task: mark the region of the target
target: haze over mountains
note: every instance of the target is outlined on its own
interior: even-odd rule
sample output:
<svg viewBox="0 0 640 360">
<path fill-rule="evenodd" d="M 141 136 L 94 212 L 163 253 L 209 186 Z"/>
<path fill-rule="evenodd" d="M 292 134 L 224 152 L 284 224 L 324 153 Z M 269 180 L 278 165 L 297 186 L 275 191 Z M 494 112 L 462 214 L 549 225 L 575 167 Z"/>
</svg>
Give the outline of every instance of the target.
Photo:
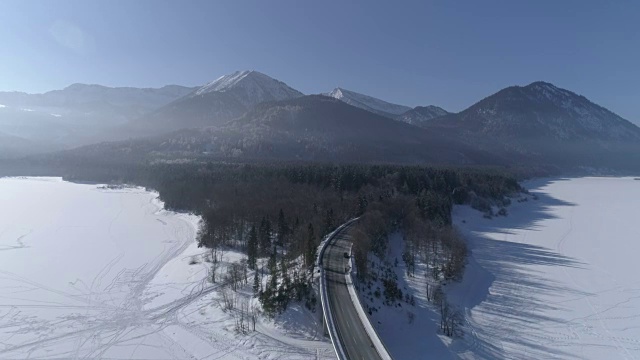
<svg viewBox="0 0 640 360">
<path fill-rule="evenodd" d="M 240 71 L 221 77 L 198 88 L 169 86 L 158 89 L 108 88 L 92 85 L 74 85 L 60 91 L 37 95 L 0 93 L 1 113 L 9 109 L 23 115 L 38 111 L 38 121 L 25 118 L 13 121 L 28 129 L 29 124 L 42 124 L 45 113 L 52 118 L 51 135 L 69 129 L 62 119 L 73 118 L 74 130 L 80 128 L 78 124 L 107 127 L 111 138 L 95 138 L 95 142 L 117 138 L 128 140 L 89 146 L 67 154 L 88 156 L 125 155 L 138 161 L 164 159 L 213 157 L 217 158 L 362 162 L 499 165 L 549 165 L 565 168 L 589 167 L 623 169 L 638 168 L 640 149 L 640 130 L 637 126 L 581 96 L 548 83 L 536 82 L 529 85 L 508 87 L 455 114 L 433 105 L 410 108 L 340 88 L 323 95 L 305 95 L 286 84 L 256 71 Z M 5 125 L 0 130 L 20 144 L 14 137 L 28 139 Z"/>
<path fill-rule="evenodd" d="M 105 143 L 83 149 L 82 156 L 89 154 L 106 154 L 110 157 L 121 158 L 134 154 L 152 159 L 180 159 L 192 157 L 208 157 L 238 159 L 297 160 L 344 162 L 373 162 L 451 164 L 462 165 L 496 161 L 494 157 L 450 138 L 360 109 L 333 98 L 320 95 L 310 95 L 282 101 L 261 103 L 241 117 L 223 125 L 183 130 L 141 140 L 133 140 L 116 143 Z"/>
<path fill-rule="evenodd" d="M 191 92 L 192 88 L 175 85 L 170 85 L 159 88 L 134 88 L 128 87 L 112 88 L 99 85 L 73 84 L 61 90 L 52 91 L 41 94 L 30 94 L 19 92 L 0 92 L 0 132 L 32 143 L 29 152 L 47 149 L 62 149 L 103 140 L 101 133 L 105 130 L 137 118 Z"/>
</svg>

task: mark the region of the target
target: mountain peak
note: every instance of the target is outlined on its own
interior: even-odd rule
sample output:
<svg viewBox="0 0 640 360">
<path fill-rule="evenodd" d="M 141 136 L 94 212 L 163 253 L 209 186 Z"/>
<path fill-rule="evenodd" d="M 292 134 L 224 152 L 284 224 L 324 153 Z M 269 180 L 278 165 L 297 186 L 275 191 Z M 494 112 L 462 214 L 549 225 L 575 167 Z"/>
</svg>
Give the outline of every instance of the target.
<svg viewBox="0 0 640 360">
<path fill-rule="evenodd" d="M 196 95 L 201 95 L 209 92 L 218 91 L 225 91 L 235 86 L 250 74 L 254 71 L 251 70 L 246 70 L 242 71 L 237 71 L 230 74 L 224 75 L 209 83 L 203 86 L 196 91 Z"/>
<path fill-rule="evenodd" d="M 556 86 L 551 83 L 543 81 L 535 81 L 524 87 L 536 88 L 537 87 L 548 87 L 557 88 Z"/>
<path fill-rule="evenodd" d="M 523 140 L 545 142 L 565 142 L 602 141 L 606 142 L 627 141 L 638 141 L 640 137 L 640 129 L 623 118 L 580 95 L 546 82 L 538 81 L 525 86 L 513 86 L 502 90 L 484 99 L 458 114 L 445 120 L 423 124 L 427 126 L 447 126 L 456 127 L 470 135 L 477 137 L 484 135 L 494 140 L 498 138 L 502 141 Z M 522 141 L 518 146 L 522 147 Z"/>
<path fill-rule="evenodd" d="M 339 87 L 337 87 L 326 95 L 328 95 L 330 97 L 340 100 L 344 98 L 343 89 Z"/>
<path fill-rule="evenodd" d="M 545 94 L 548 97 L 574 95 L 570 91 L 562 89 L 550 83 L 541 81 L 537 81 L 530 84 L 524 87 L 524 89 Z"/>
<path fill-rule="evenodd" d="M 248 108 L 265 101 L 277 101 L 299 97 L 305 95 L 300 92 L 290 87 L 286 84 L 269 76 L 254 70 L 244 70 L 225 75 L 199 88 L 188 97 L 193 98 L 197 98 L 215 96 L 222 94 L 227 94 L 233 97 L 245 107 Z"/>
<path fill-rule="evenodd" d="M 303 94 L 291 88 L 284 83 L 260 72 L 253 70 L 245 70 L 241 71 L 236 71 L 230 74 L 224 75 L 209 83 L 201 87 L 195 91 L 194 96 L 203 95 L 213 92 L 225 92 L 240 88 L 251 91 L 257 91 L 258 87 L 261 91 L 281 93 L 282 96 L 275 96 L 275 100 L 282 100 L 288 98 L 302 96 Z"/>
<path fill-rule="evenodd" d="M 281 81 L 274 79 L 269 76 L 254 70 L 243 70 L 224 75 L 166 106 L 159 109 L 142 121 L 147 122 L 153 121 L 157 124 L 162 123 L 154 131 L 160 130 L 164 131 L 175 130 L 181 128 L 189 128 L 219 125 L 238 117 L 251 110 L 259 103 L 279 101 L 297 98 L 305 95 Z"/>
<path fill-rule="evenodd" d="M 429 105 L 427 106 L 418 106 L 396 117 L 396 120 L 402 121 L 409 124 L 419 124 L 424 123 L 433 119 L 449 114 L 450 113 L 440 107 L 433 105 Z"/>
</svg>

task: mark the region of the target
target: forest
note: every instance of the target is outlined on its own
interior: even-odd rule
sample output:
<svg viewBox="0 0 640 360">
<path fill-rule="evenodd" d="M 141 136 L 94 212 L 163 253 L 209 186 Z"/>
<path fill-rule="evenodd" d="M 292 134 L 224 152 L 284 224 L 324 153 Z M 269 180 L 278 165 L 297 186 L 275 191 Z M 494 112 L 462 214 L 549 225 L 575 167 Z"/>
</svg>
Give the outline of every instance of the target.
<svg viewBox="0 0 640 360">
<path fill-rule="evenodd" d="M 196 213 L 202 217 L 198 239 L 199 245 L 213 250 L 229 248 L 245 252 L 249 258 L 244 266 L 254 271 L 254 291 L 261 301 L 265 312 L 272 315 L 285 310 L 289 301 L 303 301 L 312 309 L 317 301 L 311 291 L 313 268 L 317 248 L 324 236 L 349 219 L 361 217 L 353 233 L 355 261 L 359 276 L 364 278 L 368 272 L 369 255 L 384 256 L 389 233 L 402 230 L 409 242 L 409 250 L 404 259 L 408 264 L 418 256 L 433 261 L 434 279 L 457 279 L 463 272 L 466 256 L 464 241 L 456 237 L 451 227 L 451 211 L 454 204 L 470 203 L 484 211 L 508 202 L 508 196 L 523 190 L 514 178 L 490 169 L 447 168 L 383 165 L 342 165 L 297 163 L 162 162 L 143 164 L 122 164 L 112 161 L 104 164 L 65 163 L 49 171 L 70 181 L 87 181 L 115 184 L 134 184 L 156 190 L 168 209 Z M 213 281 L 217 280 L 214 268 Z M 246 269 L 237 271 L 246 274 Z"/>
</svg>

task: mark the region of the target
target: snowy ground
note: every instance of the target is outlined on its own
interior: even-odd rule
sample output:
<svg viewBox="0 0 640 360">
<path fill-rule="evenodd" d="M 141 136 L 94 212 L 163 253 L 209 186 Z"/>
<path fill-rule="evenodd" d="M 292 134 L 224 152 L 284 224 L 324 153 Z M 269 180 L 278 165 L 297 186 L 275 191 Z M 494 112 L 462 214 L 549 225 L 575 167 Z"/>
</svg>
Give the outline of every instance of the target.
<svg viewBox="0 0 640 360">
<path fill-rule="evenodd" d="M 334 358 L 333 349 L 322 333 L 317 316 L 296 305 L 273 321 L 262 319 L 257 325 L 257 331 L 244 334 L 235 333 L 234 313 L 221 310 L 219 286 L 207 282 L 209 267 L 204 250 L 194 246 L 197 217 L 164 211 L 156 195 L 139 188 L 105 189 L 95 185 L 70 184 L 55 178 L 2 178 L 0 182 L 0 358 L 191 359 L 291 359 Z M 228 250 L 223 259 L 224 264 L 239 259 L 242 255 Z M 243 287 L 237 294 L 238 298 L 251 298 L 250 287 Z"/>
<path fill-rule="evenodd" d="M 578 178 L 574 179 L 538 180 L 525 184 L 539 199 L 514 204 L 508 208 L 509 216 L 485 219 L 477 212 L 467 207 L 456 207 L 453 220 L 469 241 L 472 254 L 462 283 L 449 287 L 449 299 L 465 309 L 467 321 L 465 338 L 453 342 L 449 349 L 463 359 L 640 359 L 640 280 L 637 275 L 640 228 L 637 223 L 640 212 L 640 182 L 631 178 Z"/>
</svg>

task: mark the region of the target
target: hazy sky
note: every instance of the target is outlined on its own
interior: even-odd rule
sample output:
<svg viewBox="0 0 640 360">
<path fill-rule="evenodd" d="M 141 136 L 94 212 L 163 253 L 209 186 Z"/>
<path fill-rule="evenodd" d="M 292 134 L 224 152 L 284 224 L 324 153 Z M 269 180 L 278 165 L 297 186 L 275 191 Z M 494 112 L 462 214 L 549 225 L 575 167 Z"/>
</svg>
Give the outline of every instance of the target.
<svg viewBox="0 0 640 360">
<path fill-rule="evenodd" d="M 631 120 L 640 120 L 640 1 L 541 0 L 531 1 L 426 1 L 405 2 L 395 1 L 239 1 L 41 1 L 19 0 L 0 3 L 0 90 L 39 92 L 61 88 L 76 82 L 121 86 L 156 87 L 168 84 L 199 85 L 235 70 L 255 69 L 281 80 L 305 93 L 325 92 L 339 86 L 410 106 L 435 104 L 455 112 L 506 86 L 544 80 L 579 93 Z"/>
</svg>

